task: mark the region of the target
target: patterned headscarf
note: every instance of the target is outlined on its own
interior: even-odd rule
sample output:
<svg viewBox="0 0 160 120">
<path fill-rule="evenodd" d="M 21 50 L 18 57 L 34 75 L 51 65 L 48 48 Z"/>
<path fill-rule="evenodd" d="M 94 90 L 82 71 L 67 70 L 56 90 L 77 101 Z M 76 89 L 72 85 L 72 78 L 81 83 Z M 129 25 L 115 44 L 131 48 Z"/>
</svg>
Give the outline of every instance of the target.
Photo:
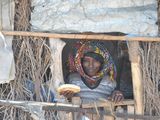
<svg viewBox="0 0 160 120">
<path fill-rule="evenodd" d="M 106 48 L 101 44 L 97 42 L 94 42 L 89 41 L 85 42 L 80 42 L 76 43 L 73 47 L 73 52 L 69 54 L 69 60 L 68 58 L 70 72 L 74 72 L 77 71 L 81 76 L 83 81 L 88 87 L 92 89 L 96 88 L 99 84 L 101 80 L 104 76 L 108 74 L 109 75 L 111 80 L 115 80 L 116 78 L 116 68 L 111 56 Z M 104 63 L 102 68 L 96 75 L 92 76 L 91 77 L 87 75 L 84 71 L 81 63 L 82 63 L 81 61 L 85 54 L 87 53 L 90 52 L 98 54 L 102 56 L 104 60 Z M 90 86 L 86 81 L 87 80 L 92 83 L 91 84 Z"/>
</svg>

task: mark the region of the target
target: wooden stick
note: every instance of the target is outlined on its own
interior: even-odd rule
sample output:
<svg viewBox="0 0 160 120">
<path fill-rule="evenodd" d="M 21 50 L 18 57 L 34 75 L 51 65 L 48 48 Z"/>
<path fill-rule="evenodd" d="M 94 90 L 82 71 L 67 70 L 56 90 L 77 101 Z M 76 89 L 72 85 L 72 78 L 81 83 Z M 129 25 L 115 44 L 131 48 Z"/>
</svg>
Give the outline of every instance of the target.
<svg viewBox="0 0 160 120">
<path fill-rule="evenodd" d="M 17 31 L 1 31 L 4 35 L 9 36 L 27 36 L 42 37 L 56 38 L 69 39 L 74 39 L 89 40 L 107 40 L 122 41 L 128 40 L 129 41 L 143 41 L 147 42 L 152 41 L 160 41 L 160 38 L 158 37 L 137 37 L 121 36 L 116 36 L 101 34 L 63 34 L 49 33 L 37 32 L 33 32 Z"/>
<path fill-rule="evenodd" d="M 50 67 L 52 75 L 52 76 L 50 84 L 50 88 L 54 91 L 57 91 L 57 88 L 61 85 L 59 84 L 64 84 L 63 72 L 62 67 L 62 51 L 66 43 L 63 41 L 59 39 L 54 39 L 54 40 L 53 42 L 53 38 L 50 38 L 49 40 L 51 52 L 51 56 L 53 61 Z M 59 98 L 60 97 L 58 93 L 56 92 L 55 94 L 56 98 Z"/>
<path fill-rule="evenodd" d="M 18 108 L 19 108 L 26 111 L 33 112 L 37 111 L 38 114 L 38 111 L 37 110 L 42 107 L 42 110 L 53 110 L 68 111 L 73 112 L 71 111 L 78 112 L 82 112 L 83 114 L 83 112 L 96 114 L 96 111 L 92 109 L 87 109 L 87 110 L 83 108 L 82 108 L 78 105 L 69 104 L 59 103 L 49 103 L 45 102 L 29 101 L 21 101 L 5 100 L 0 100 L 0 105 L 5 106 L 12 106 Z M 127 118 L 126 117 L 134 119 L 151 119 L 149 120 L 156 119 L 156 120 L 160 119 L 160 116 L 141 115 L 135 114 L 122 113 L 118 113 L 114 112 L 115 116 L 123 118 Z M 106 115 L 111 115 L 109 111 L 100 111 L 101 114 Z"/>
<path fill-rule="evenodd" d="M 134 95 L 135 103 L 135 110 L 136 114 L 143 114 L 143 91 L 142 76 L 140 66 L 140 64 L 138 63 L 131 63 L 132 78 L 133 86 Z"/>
<path fill-rule="evenodd" d="M 135 109 L 134 105 L 128 105 L 127 108 L 128 113 L 131 114 L 135 114 Z M 133 119 L 127 119 L 130 120 L 135 120 Z"/>
<path fill-rule="evenodd" d="M 117 106 L 128 105 L 134 105 L 134 100 L 125 100 L 122 102 L 113 104 L 113 106 Z M 110 107 L 110 104 L 114 103 L 110 101 L 106 101 L 108 102 L 99 102 L 95 103 L 97 104 L 97 107 Z M 94 108 L 94 104 L 93 103 L 90 103 L 86 104 L 82 104 L 82 108 Z"/>
<path fill-rule="evenodd" d="M 129 56 L 131 63 L 132 78 L 133 86 L 134 97 L 135 103 L 135 112 L 136 114 L 140 114 L 142 115 L 144 114 L 143 93 L 143 84 L 141 67 L 141 61 L 139 53 L 139 42 L 135 41 L 136 42 L 128 42 L 129 48 L 128 46 L 129 52 Z"/>
</svg>

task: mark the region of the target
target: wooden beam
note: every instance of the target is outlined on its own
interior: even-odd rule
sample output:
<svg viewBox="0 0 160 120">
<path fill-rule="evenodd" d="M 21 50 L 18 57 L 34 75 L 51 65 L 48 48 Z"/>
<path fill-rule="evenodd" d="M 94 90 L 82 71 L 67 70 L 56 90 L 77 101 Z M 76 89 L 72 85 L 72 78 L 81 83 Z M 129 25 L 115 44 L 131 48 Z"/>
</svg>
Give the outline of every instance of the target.
<svg viewBox="0 0 160 120">
<path fill-rule="evenodd" d="M 141 61 L 139 51 L 139 42 L 137 41 L 132 42 L 134 41 L 130 42 L 128 42 L 129 58 L 131 62 L 132 79 L 133 85 L 134 98 L 135 102 L 135 112 L 136 114 L 140 114 L 142 115 L 144 114 L 143 93 L 143 84 L 141 67 Z"/>
<path fill-rule="evenodd" d="M 40 115 L 39 111 L 38 109 L 42 108 L 42 110 L 53 110 L 64 111 L 68 111 L 73 112 L 71 111 L 78 112 L 82 112 L 97 114 L 97 111 L 93 109 L 86 109 L 82 108 L 78 105 L 69 104 L 61 103 L 50 103 L 44 102 L 28 101 L 21 101 L 5 100 L 0 100 L 0 105 L 3 106 L 13 106 L 17 108 L 19 108 L 26 111 L 33 112 L 37 111 L 36 113 Z M 156 119 L 156 120 L 160 119 L 160 116 L 141 115 L 135 114 L 122 113 L 118 113 L 114 112 L 114 115 L 118 117 L 124 118 L 139 119 L 151 119 L 149 120 Z M 103 115 L 111 115 L 111 113 L 107 111 L 101 111 L 100 109 L 99 113 Z"/>
<path fill-rule="evenodd" d="M 127 108 L 128 113 L 131 114 L 135 114 L 135 109 L 134 105 L 128 105 Z M 130 120 L 135 120 L 133 119 L 127 119 Z"/>
<path fill-rule="evenodd" d="M 50 90 L 57 91 L 57 88 L 62 84 L 64 84 L 63 72 L 62 65 L 62 51 L 66 43 L 63 41 L 59 39 L 55 39 L 51 38 L 49 40 L 50 45 L 51 57 L 53 61 L 51 65 L 50 66 L 51 71 L 52 75 L 51 82 L 50 80 L 49 84 L 50 82 L 49 87 L 52 89 Z M 58 98 L 60 97 L 58 93 L 59 92 L 55 92 L 55 97 Z"/>
<path fill-rule="evenodd" d="M 110 101 L 100 102 L 96 102 L 97 107 L 110 107 L 111 103 L 113 106 L 113 107 L 117 106 L 130 105 L 134 105 L 134 100 L 125 100 L 122 102 L 118 103 L 114 103 Z M 82 104 L 82 108 L 94 108 L 95 107 L 94 103 L 90 103 L 86 104 Z"/>
<path fill-rule="evenodd" d="M 17 31 L 1 31 L 4 35 L 9 36 L 26 36 L 41 37 L 57 38 L 66 39 L 74 39 L 89 40 L 104 40 L 109 41 L 107 40 L 118 41 L 116 40 L 121 41 L 126 41 L 124 40 L 133 41 L 143 41 L 147 42 L 152 41 L 158 41 L 159 43 L 160 39 L 159 37 L 135 37 L 131 36 L 133 37 L 125 36 L 115 36 L 103 34 L 61 34 L 51 33 L 37 32 L 33 32 Z"/>
<path fill-rule="evenodd" d="M 143 114 L 143 108 L 144 110 L 143 105 L 143 89 L 142 80 L 142 76 L 141 71 L 140 64 L 136 63 L 131 63 L 132 78 L 133 86 L 134 95 L 135 103 L 135 110 L 136 114 Z"/>
</svg>

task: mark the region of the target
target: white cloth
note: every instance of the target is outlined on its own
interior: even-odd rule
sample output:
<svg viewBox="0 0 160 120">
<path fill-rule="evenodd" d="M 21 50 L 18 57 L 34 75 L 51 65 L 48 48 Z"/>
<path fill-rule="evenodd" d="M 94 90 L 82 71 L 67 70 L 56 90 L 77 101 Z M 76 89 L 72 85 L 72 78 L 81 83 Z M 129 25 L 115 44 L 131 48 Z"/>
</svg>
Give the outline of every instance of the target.
<svg viewBox="0 0 160 120">
<path fill-rule="evenodd" d="M 156 23 L 158 19 L 157 16 L 157 0 L 33 0 L 32 5 L 33 7 L 34 5 L 34 10 L 32 13 L 31 18 L 32 30 L 37 31 L 50 31 L 62 33 L 85 32 L 94 32 L 98 33 L 111 32 L 118 32 L 129 33 L 147 36 L 157 36 L 158 32 L 158 26 Z"/>
<path fill-rule="evenodd" d="M 11 80 L 13 80 L 15 77 L 15 66 L 13 54 L 12 47 L 12 43 L 13 37 L 11 36 L 6 36 L 4 37 L 1 32 L 0 33 L 0 84 L 7 83 Z M 2 4 L 1 13 L 0 19 L 1 18 L 0 26 L 0 30 L 1 31 L 4 30 L 13 30 L 14 26 L 14 11 L 15 5 L 14 7 L 14 2 L 15 1 L 1 0 L 1 6 Z"/>
<path fill-rule="evenodd" d="M 12 48 L 11 47 L 13 46 L 8 46 L 8 45 L 5 39 L 2 35 L 1 33 L 0 42 L 0 84 L 7 83 L 11 80 L 13 80 L 15 77 L 15 66 L 13 54 Z"/>
</svg>

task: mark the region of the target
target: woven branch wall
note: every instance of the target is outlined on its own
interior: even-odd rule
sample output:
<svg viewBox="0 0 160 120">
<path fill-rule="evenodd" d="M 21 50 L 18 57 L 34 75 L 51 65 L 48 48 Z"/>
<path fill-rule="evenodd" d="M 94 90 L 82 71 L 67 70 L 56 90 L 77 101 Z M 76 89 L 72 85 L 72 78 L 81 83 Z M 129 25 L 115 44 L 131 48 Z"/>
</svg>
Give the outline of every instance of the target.
<svg viewBox="0 0 160 120">
<path fill-rule="evenodd" d="M 160 115 L 160 80 L 160 43 L 158 42 L 149 42 L 145 43 L 141 43 L 140 53 L 142 60 L 142 67 L 141 65 L 142 71 L 143 80 L 144 94 L 144 108 L 145 114 L 154 115 Z M 158 23 L 157 21 L 159 28 L 159 33 L 160 31 L 160 2 L 159 0 L 157 1 L 158 5 Z"/>
<path fill-rule="evenodd" d="M 42 96 L 43 96 L 38 88 L 43 85 L 43 86 L 47 86 L 47 82 L 45 82 L 52 78 L 48 71 L 51 63 L 51 60 L 50 49 L 47 44 L 46 39 L 47 38 L 39 38 L 27 37 L 17 36 L 19 37 L 14 37 L 13 42 L 13 49 L 16 67 L 16 75 L 15 80 L 12 81 L 8 84 L 2 84 L 0 88 L 0 99 L 19 100 L 29 100 L 44 101 Z M 29 24 L 31 9 L 31 5 L 30 0 L 19 0 L 15 1 L 15 15 L 14 30 L 21 31 L 29 31 L 30 29 L 30 22 Z M 25 112 L 23 110 L 13 107 L 7 107 L 1 106 L 0 115 L 0 119 L 7 120 L 32 120 L 31 113 Z M 50 112 L 51 111 L 46 111 L 45 115 L 45 119 L 48 120 L 58 120 L 59 118 L 55 113 L 54 111 Z M 34 82 L 35 86 L 32 90 L 28 90 L 28 81 Z M 5 2 L 11 2 L 11 0 L 9 0 Z M 0 1 L 1 6 L 3 2 Z M 45 101 L 49 101 L 49 97 L 48 99 Z M 34 93 L 32 92 L 31 91 L 34 91 Z M 10 7 L 9 4 L 8 7 Z"/>
</svg>

